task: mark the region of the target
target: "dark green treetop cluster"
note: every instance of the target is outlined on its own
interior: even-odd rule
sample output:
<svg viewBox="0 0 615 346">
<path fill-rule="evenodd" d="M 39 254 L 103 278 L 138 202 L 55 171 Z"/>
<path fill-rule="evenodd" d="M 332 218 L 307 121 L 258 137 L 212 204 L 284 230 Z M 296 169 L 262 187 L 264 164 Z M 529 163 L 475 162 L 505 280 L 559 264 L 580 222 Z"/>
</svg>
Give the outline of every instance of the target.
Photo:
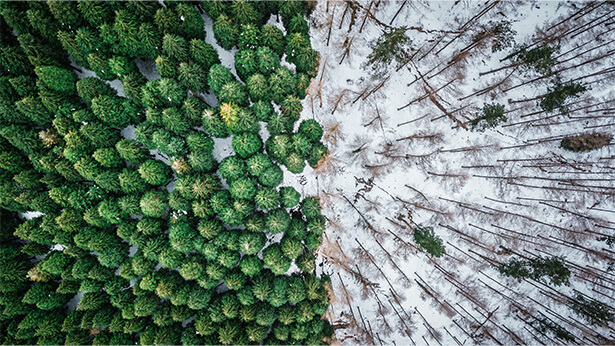
<svg viewBox="0 0 615 346">
<path fill-rule="evenodd" d="M 529 259 L 522 259 L 514 258 L 505 263 L 500 264 L 497 269 L 501 274 L 515 278 L 519 280 L 530 278 L 534 280 L 540 280 L 544 277 L 548 278 L 551 284 L 558 286 L 564 284 L 569 285 L 570 270 L 566 265 L 564 259 L 560 257 L 546 257 L 539 256 Z"/>
<path fill-rule="evenodd" d="M 283 164 L 291 173 L 300 173 L 307 163 L 314 167 L 328 149 L 321 143 L 322 129 L 314 119 L 299 122 L 305 90 L 318 68 L 318 53 L 311 48 L 306 19 L 310 9 L 306 2 L 139 2 L 0 2 L 0 318 L 0 342 L 10 344 L 278 344 L 322 344 L 333 328 L 322 317 L 328 307 L 328 276 L 316 276 L 314 250 L 320 245 L 326 222 L 317 197 L 304 197 L 291 186 L 283 186 Z M 213 19 L 216 42 L 226 50 L 236 46 L 235 65 L 239 79 L 221 64 L 216 49 L 205 41 L 203 10 Z M 218 162 L 214 156 L 214 138 L 231 137 L 234 154 Z M 140 61 L 153 61 L 161 78 L 149 80 L 139 71 Z M 203 101 L 201 93 L 212 91 L 221 105 L 215 108 Z M 280 16 L 287 33 L 266 23 L 272 14 Z M 107 82 L 120 80 L 124 96 L 120 96 Z M 96 74 L 82 79 L 74 64 Z M 25 220 L 18 214 L 33 210 L 42 213 Z M 264 122 L 271 136 L 261 139 L 260 128 Z M 296 72 L 279 65 L 284 55 Z M 271 234 L 283 234 L 279 242 L 272 242 Z M 121 135 L 133 129 L 135 140 Z M 77 296 L 74 310 L 67 304 Z M 288 272 L 293 262 L 300 271 Z"/>
</svg>

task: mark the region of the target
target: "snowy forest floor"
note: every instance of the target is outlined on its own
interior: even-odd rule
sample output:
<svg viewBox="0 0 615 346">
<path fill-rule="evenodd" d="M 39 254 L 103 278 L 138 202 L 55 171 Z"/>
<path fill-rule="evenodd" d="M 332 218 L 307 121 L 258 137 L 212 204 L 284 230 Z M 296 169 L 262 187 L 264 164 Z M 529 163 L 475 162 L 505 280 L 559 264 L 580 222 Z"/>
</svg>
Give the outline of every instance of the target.
<svg viewBox="0 0 615 346">
<path fill-rule="evenodd" d="M 311 18 L 312 45 L 320 54 L 320 70 L 304 103 L 304 115 L 324 123 L 326 143 L 332 154 L 316 171 L 304 174 L 305 190 L 318 191 L 330 224 L 319 252 L 324 272 L 331 274 L 335 296 L 328 316 L 336 328 L 336 339 L 343 344 L 536 344 L 604 344 L 615 339 L 614 323 L 591 325 L 566 305 L 577 294 L 587 295 L 612 307 L 615 303 L 615 250 L 603 240 L 615 237 L 615 204 L 613 200 L 615 173 L 613 145 L 580 154 L 560 148 L 561 138 L 593 131 L 614 132 L 614 59 L 613 6 L 604 2 L 366 1 L 319 1 Z M 576 98 L 566 100 L 568 114 L 544 112 L 538 104 L 555 78 L 501 60 L 513 51 L 513 46 L 492 54 L 492 38 L 472 41 L 490 22 L 511 21 L 515 44 L 558 46 L 553 70 L 562 81 L 582 82 L 591 89 Z M 570 285 L 555 286 L 543 280 L 518 280 L 502 276 L 495 266 L 512 258 L 529 258 L 563 256 L 571 272 Z M 375 76 L 366 61 L 371 45 L 385 28 L 404 26 L 413 43 L 409 61 L 402 66 L 391 65 L 385 73 Z M 418 250 L 412 234 L 415 224 L 432 227 L 445 245 L 446 254 L 438 259 Z M 484 132 L 472 131 L 469 122 L 488 103 L 504 104 L 508 121 Z M 570 333 L 567 339 L 556 333 L 557 325 Z M 502 67 L 508 67 L 488 74 L 482 73 Z"/>
</svg>

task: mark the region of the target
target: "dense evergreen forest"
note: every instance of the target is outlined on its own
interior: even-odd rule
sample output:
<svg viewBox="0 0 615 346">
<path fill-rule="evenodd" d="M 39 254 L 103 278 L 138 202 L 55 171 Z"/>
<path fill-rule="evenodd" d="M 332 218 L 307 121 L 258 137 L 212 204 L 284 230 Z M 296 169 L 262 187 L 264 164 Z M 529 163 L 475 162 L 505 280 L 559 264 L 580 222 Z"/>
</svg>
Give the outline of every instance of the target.
<svg viewBox="0 0 615 346">
<path fill-rule="evenodd" d="M 326 222 L 317 197 L 303 196 L 292 186 L 282 186 L 284 172 L 296 174 L 315 166 L 328 151 L 321 141 L 323 129 L 314 119 L 299 121 L 306 89 L 318 70 L 319 54 L 311 47 L 307 20 L 312 9 L 306 1 L 229 2 L 81 1 L 0 2 L 0 344 L 324 344 L 334 331 L 323 315 L 329 307 L 330 278 L 317 274 L 314 250 L 320 245 Z M 217 48 L 205 42 L 207 16 L 212 19 L 216 45 L 234 53 L 234 71 L 224 66 Z M 232 155 L 217 160 L 213 151 L 220 145 L 232 146 Z M 155 66 L 155 78 L 143 71 L 144 66 Z"/>
</svg>

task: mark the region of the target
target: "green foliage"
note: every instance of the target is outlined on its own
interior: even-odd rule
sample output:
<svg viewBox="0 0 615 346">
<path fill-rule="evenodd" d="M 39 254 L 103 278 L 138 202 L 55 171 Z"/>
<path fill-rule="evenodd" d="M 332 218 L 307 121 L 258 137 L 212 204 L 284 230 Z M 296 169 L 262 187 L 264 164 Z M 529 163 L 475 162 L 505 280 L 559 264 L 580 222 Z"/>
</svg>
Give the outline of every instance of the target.
<svg viewBox="0 0 615 346">
<path fill-rule="evenodd" d="M 183 62 L 179 64 L 178 73 L 178 80 L 188 89 L 195 92 L 203 92 L 208 89 L 207 82 L 207 70 L 203 68 L 200 64 L 189 62 Z"/>
<path fill-rule="evenodd" d="M 366 65 L 371 67 L 374 72 L 378 74 L 385 74 L 392 62 L 396 64 L 395 68 L 401 67 L 409 58 L 409 51 L 413 50 L 412 46 L 412 41 L 406 34 L 407 28 L 393 28 L 384 30 L 379 38 L 370 45 L 372 50 L 372 52 L 368 55 Z"/>
<path fill-rule="evenodd" d="M 220 162 L 219 170 L 220 176 L 228 182 L 231 182 L 237 179 L 246 175 L 246 166 L 245 161 L 238 157 L 233 155 L 225 158 Z"/>
<path fill-rule="evenodd" d="M 281 275 L 287 272 L 292 262 L 291 260 L 284 256 L 280 245 L 275 244 L 266 248 L 263 252 L 263 261 L 268 268 L 276 275 Z"/>
<path fill-rule="evenodd" d="M 313 144 L 311 151 L 308 155 L 307 159 L 308 165 L 309 163 L 311 167 L 315 168 L 323 157 L 324 157 L 328 154 L 328 150 L 326 146 L 320 142 Z"/>
<path fill-rule="evenodd" d="M 317 51 L 308 46 L 301 49 L 298 52 L 294 62 L 295 63 L 297 72 L 301 73 L 310 77 L 316 77 L 318 71 L 319 61 L 319 55 Z M 304 90 L 307 85 L 305 85 Z"/>
<path fill-rule="evenodd" d="M 123 56 L 114 56 L 109 59 L 109 64 L 111 71 L 117 78 L 121 80 L 126 76 L 130 74 L 139 73 L 139 71 L 135 63 L 127 58 Z"/>
<path fill-rule="evenodd" d="M 248 98 L 245 86 L 237 81 L 230 81 L 223 85 L 217 95 L 220 103 L 231 103 L 236 104 L 242 106 L 248 106 Z"/>
<path fill-rule="evenodd" d="M 288 32 L 291 33 L 298 33 L 302 34 L 307 37 L 309 37 L 309 27 L 307 22 L 301 14 L 297 14 L 291 19 L 290 20 L 288 26 Z"/>
<path fill-rule="evenodd" d="M 261 150 L 263 145 L 261 139 L 257 134 L 251 133 L 244 133 L 233 136 L 232 145 L 233 149 L 238 156 L 245 159 L 251 156 Z"/>
<path fill-rule="evenodd" d="M 107 126 L 102 122 L 93 119 L 87 123 L 81 126 L 79 133 L 74 135 L 70 133 L 65 136 L 66 146 L 73 146 L 86 149 L 90 144 L 87 139 L 91 142 L 92 146 L 101 147 L 111 147 L 115 145 L 120 138 L 120 132 L 116 129 Z"/>
<path fill-rule="evenodd" d="M 435 257 L 440 257 L 445 254 L 445 249 L 441 238 L 434 234 L 432 227 L 424 226 L 420 226 L 416 225 L 414 229 L 413 237 L 418 246 L 419 250 L 426 252 L 431 255 Z"/>
<path fill-rule="evenodd" d="M 296 260 L 296 263 L 298 267 L 302 272 L 306 273 L 310 273 L 314 272 L 316 266 L 315 263 L 315 256 L 309 252 L 305 252 L 299 256 Z"/>
<path fill-rule="evenodd" d="M 309 220 L 320 216 L 321 212 L 320 199 L 316 196 L 312 196 L 304 199 L 301 203 L 301 210 L 304 216 Z"/>
<path fill-rule="evenodd" d="M 121 158 L 134 164 L 140 163 L 148 158 L 149 154 L 146 149 L 141 147 L 133 140 L 126 139 L 122 139 L 115 144 L 115 147 L 118 153 Z"/>
<path fill-rule="evenodd" d="M 285 48 L 285 44 L 284 33 L 278 28 L 272 25 L 264 25 L 261 32 L 262 33 L 261 42 L 263 46 L 270 48 L 273 52 L 279 56 L 283 55 Z"/>
<path fill-rule="evenodd" d="M 126 193 L 139 193 L 144 192 L 147 188 L 147 183 L 140 175 L 138 170 L 132 167 L 125 168 L 119 175 L 118 178 L 122 191 Z"/>
<path fill-rule="evenodd" d="M 5 236 L 0 235 L 0 317 L 1 343 L 20 344 L 248 344 L 248 343 L 312 342 L 323 327 L 308 322 L 324 312 L 324 301 L 300 275 L 275 277 L 286 273 L 294 260 L 301 270 L 314 271 L 314 255 L 306 248 L 318 246 L 325 218 L 320 216 L 305 221 L 283 208 L 295 208 L 302 196 L 291 187 L 276 189 L 285 176 L 278 164 L 286 164 L 293 171 L 303 170 L 323 131 L 316 123 L 292 134 L 318 54 L 310 48 L 303 3 L 205 2 L 202 5 L 214 21 L 214 37 L 225 50 L 239 45 L 234 61 L 239 80 L 221 63 L 216 48 L 205 42 L 204 20 L 196 3 L 116 2 L 40 2 L 3 4 L 0 9 L 0 207 L 21 212 L 38 210 L 43 216 L 14 223 L 0 210 Z M 213 139 L 233 136 L 229 143 L 236 154 L 217 163 L 220 151 Z M 263 25 L 278 9 L 289 35 L 272 25 Z M 81 79 L 72 70 L 68 59 L 98 75 Z M 161 78 L 149 80 L 139 70 L 154 62 Z M 272 138 L 264 152 L 259 121 L 264 121 Z M 85 293 L 73 312 L 65 313 L 66 304 L 79 292 Z M 279 66 L 288 44 L 293 70 Z M 220 107 L 208 106 L 209 98 L 200 94 L 212 89 Z M 149 150 L 158 150 L 164 161 L 155 160 Z M 118 96 L 116 79 L 121 81 L 122 96 Z M 123 138 L 134 130 L 136 141 Z M 223 293 L 217 287 L 224 282 L 229 291 Z M 285 233 L 281 241 L 269 233 Z M 194 323 L 179 325 L 195 315 Z M 282 108 L 275 112 L 271 100 Z"/>
<path fill-rule="evenodd" d="M 296 239 L 300 240 L 305 238 L 308 233 L 308 227 L 306 223 L 306 222 L 299 218 L 293 217 L 292 219 L 289 227 L 285 234 Z"/>
<path fill-rule="evenodd" d="M 93 154 L 93 158 L 102 166 L 108 168 L 115 168 L 123 166 L 124 161 L 119 155 L 115 148 L 101 148 L 96 150 Z"/>
<path fill-rule="evenodd" d="M 318 143 L 321 139 L 323 134 L 323 130 L 320 124 L 316 120 L 312 119 L 308 119 L 301 122 L 299 126 L 298 133 L 304 135 L 310 142 L 314 143 Z"/>
<path fill-rule="evenodd" d="M 250 200 L 254 199 L 256 192 L 257 188 L 257 184 L 255 180 L 251 178 L 243 177 L 245 178 L 240 178 L 231 182 L 229 189 L 232 197 L 236 199 L 245 199 Z"/>
<path fill-rule="evenodd" d="M 261 35 L 259 26 L 253 24 L 241 25 L 241 32 L 239 38 L 239 50 L 255 50 L 260 44 L 260 37 Z"/>
<path fill-rule="evenodd" d="M 501 123 L 507 121 L 507 118 L 505 114 L 505 109 L 504 105 L 494 103 L 492 104 L 484 104 L 482 111 L 482 115 L 478 116 L 470 122 L 472 129 L 478 128 L 480 132 L 486 129 L 495 127 Z"/>
<path fill-rule="evenodd" d="M 298 120 L 303 109 L 301 102 L 299 99 L 293 96 L 287 96 L 283 101 L 281 105 L 281 111 L 284 116 L 290 118 L 294 122 Z"/>
<path fill-rule="evenodd" d="M 264 265 L 263 261 L 256 256 L 244 256 L 241 261 L 240 266 L 241 271 L 246 275 L 252 277 L 257 276 L 262 270 Z"/>
<path fill-rule="evenodd" d="M 546 258 L 539 256 L 531 259 L 523 260 L 512 258 L 509 262 L 500 264 L 498 268 L 501 274 L 515 278 L 520 281 L 525 278 L 530 278 L 534 280 L 539 280 L 545 276 L 549 278 L 550 283 L 556 286 L 563 285 L 561 284 L 569 285 L 569 278 L 571 273 L 565 263 L 563 258 L 559 257 L 552 257 Z"/>
<path fill-rule="evenodd" d="M 273 164 L 267 155 L 261 153 L 257 153 L 246 160 L 246 164 L 248 172 L 253 176 L 258 177 L 263 174 L 264 171 L 273 165 Z"/>
<path fill-rule="evenodd" d="M 208 80 L 208 84 L 213 92 L 217 95 L 225 84 L 230 82 L 234 80 L 232 73 L 225 67 L 219 64 L 213 64 L 209 70 Z"/>
<path fill-rule="evenodd" d="M 94 182 L 100 187 L 104 190 L 117 193 L 121 191 L 121 187 L 119 179 L 119 173 L 114 171 L 104 171 L 94 177 Z"/>
<path fill-rule="evenodd" d="M 266 226 L 267 230 L 271 233 L 280 233 L 286 231 L 289 226 L 291 222 L 290 216 L 287 211 L 281 208 L 273 210 L 266 214 Z"/>
<path fill-rule="evenodd" d="M 285 158 L 284 163 L 285 165 L 290 172 L 295 174 L 302 173 L 306 165 L 305 160 L 301 155 L 296 152 L 292 152 Z"/>
<path fill-rule="evenodd" d="M 35 131 L 31 130 L 29 127 L 18 125 L 9 125 L 4 127 L 0 128 L 0 135 L 6 139 L 10 144 L 23 151 L 27 153 L 32 153 L 36 151 L 42 147 L 42 146 Z"/>
<path fill-rule="evenodd" d="M 257 10 L 254 2 L 242 0 L 232 2 L 230 7 L 231 13 L 233 17 L 239 24 L 243 25 L 256 24 L 260 24 L 262 18 L 262 14 Z"/>
<path fill-rule="evenodd" d="M 537 47 L 528 50 L 526 46 L 521 46 L 512 54 L 504 59 L 512 58 L 516 63 L 523 64 L 526 68 L 535 70 L 537 72 L 544 75 L 549 75 L 553 74 L 551 70 L 556 61 L 552 55 L 559 50 L 559 46 L 553 47 L 546 45 Z"/>
<path fill-rule="evenodd" d="M 46 86 L 57 92 L 70 95 L 75 92 L 75 85 L 77 78 L 75 74 L 68 70 L 54 66 L 37 66 L 34 71 L 39 79 Z"/>
<path fill-rule="evenodd" d="M 238 44 L 239 29 L 226 14 L 221 14 L 215 19 L 213 29 L 214 35 L 218 44 L 224 49 L 229 50 Z"/>
<path fill-rule="evenodd" d="M 287 208 L 291 208 L 299 204 L 300 198 L 301 197 L 300 193 L 296 191 L 297 190 L 290 186 L 280 187 L 280 193 L 281 203 L 283 207 Z"/>
<path fill-rule="evenodd" d="M 285 67 L 278 67 L 274 72 L 269 79 L 269 85 L 271 93 L 271 97 L 274 102 L 278 104 L 282 103 L 286 96 L 294 94 L 296 87 L 296 77 L 292 73 L 292 72 Z"/>
<path fill-rule="evenodd" d="M 321 215 L 316 217 L 309 220 L 308 221 L 308 228 L 311 234 L 322 235 L 326 227 L 326 218 Z"/>
<path fill-rule="evenodd" d="M 247 81 L 249 77 L 258 71 L 258 67 L 257 56 L 256 52 L 252 50 L 240 50 L 235 53 L 235 67 L 237 74 L 243 81 Z"/>
<path fill-rule="evenodd" d="M 148 160 L 140 165 L 138 170 L 140 175 L 143 180 L 150 184 L 155 185 L 166 185 L 169 183 L 172 174 L 171 169 L 169 166 L 158 160 Z"/>
<path fill-rule="evenodd" d="M 51 123 L 52 119 L 51 114 L 48 109 L 42 101 L 42 97 L 30 96 L 19 101 L 15 102 L 14 107 L 20 112 L 27 118 L 31 121 L 38 125 L 42 125 L 46 124 Z M 58 110 L 54 109 L 56 111 Z"/>
<path fill-rule="evenodd" d="M 491 41 L 491 49 L 493 53 L 504 50 L 506 48 L 511 46 L 514 42 L 514 37 L 517 32 L 512 29 L 512 22 L 505 20 L 496 22 L 494 21 L 489 21 L 487 25 L 483 24 L 479 25 L 480 29 L 472 38 L 472 42 L 480 42 L 484 40 L 488 40 Z"/>
<path fill-rule="evenodd" d="M 530 324 L 540 332 L 543 333 L 549 332 L 554 336 L 560 339 L 564 340 L 568 342 L 574 341 L 575 339 L 574 335 L 570 333 L 570 332 L 546 317 L 539 317 L 541 318 L 534 317 Z"/>
<path fill-rule="evenodd" d="M 120 98 L 106 95 L 102 95 L 92 99 L 92 111 L 99 119 L 113 127 L 118 127 L 122 128 L 127 126 L 134 120 L 136 115 L 139 113 L 134 104 L 128 100 L 123 100 Z"/>
<path fill-rule="evenodd" d="M 156 190 L 152 190 L 145 193 L 141 199 L 140 204 L 143 215 L 153 217 L 162 217 L 165 215 L 167 207 L 168 193 L 164 191 Z"/>
<path fill-rule="evenodd" d="M 214 137 L 220 138 L 224 138 L 228 137 L 229 133 L 228 127 L 222 120 L 218 113 L 208 109 L 203 110 L 203 127 L 205 131 L 210 135 Z"/>
<path fill-rule="evenodd" d="M 194 95 L 189 97 L 184 100 L 184 104 L 182 106 L 182 111 L 186 116 L 187 119 L 189 119 L 191 125 L 194 127 L 200 126 L 202 122 L 202 113 L 206 108 L 206 104 Z"/>
<path fill-rule="evenodd" d="M 93 99 L 101 95 L 114 96 L 116 95 L 116 92 L 108 85 L 100 79 L 93 77 L 87 77 L 79 80 L 76 84 L 76 89 L 79 96 L 87 103 L 91 105 Z"/>
<path fill-rule="evenodd" d="M 236 291 L 244 287 L 245 283 L 246 285 L 247 278 L 239 269 L 235 269 L 230 271 L 225 275 L 224 280 L 225 283 L 228 288 L 233 291 Z"/>
<path fill-rule="evenodd" d="M 179 3 L 175 9 L 177 15 L 179 24 L 177 28 L 178 32 L 183 36 L 192 39 L 204 39 L 205 33 L 203 29 L 205 24 L 203 19 L 201 15 L 197 9 L 189 3 Z"/>
<path fill-rule="evenodd" d="M 177 78 L 177 65 L 176 61 L 169 57 L 165 55 L 159 55 L 155 60 L 157 70 L 162 78 Z M 149 97 L 148 100 L 152 100 Z"/>
<path fill-rule="evenodd" d="M 582 83 L 568 82 L 564 83 L 558 78 L 556 78 L 548 89 L 548 93 L 543 96 L 540 101 L 540 106 L 545 112 L 550 113 L 557 109 L 563 115 L 568 115 L 569 113 L 568 105 L 564 103 L 569 99 L 577 97 L 589 89 Z"/>
<path fill-rule="evenodd" d="M 205 71 L 209 71 L 212 66 L 216 64 L 220 64 L 219 56 L 216 50 L 211 45 L 206 43 L 202 40 L 198 39 L 194 39 L 190 41 L 189 53 L 190 51 L 190 57 L 196 62 L 200 64 Z"/>
<path fill-rule="evenodd" d="M 96 74 L 100 78 L 106 80 L 113 80 L 116 76 L 112 73 L 111 68 L 109 64 L 108 56 L 106 54 L 96 53 L 89 53 L 87 56 L 87 62 L 90 67 Z"/>
<path fill-rule="evenodd" d="M 268 138 L 265 144 L 266 150 L 268 155 L 279 162 L 283 162 L 288 155 L 290 154 L 292 145 L 290 136 L 286 135 L 275 135 Z"/>
<path fill-rule="evenodd" d="M 280 242 L 281 249 L 284 256 L 290 259 L 295 259 L 302 253 L 303 247 L 301 241 L 293 237 L 285 237 Z"/>
<path fill-rule="evenodd" d="M 587 297 L 577 292 L 577 295 L 570 299 L 567 305 L 573 312 L 584 319 L 592 325 L 606 325 L 610 322 L 615 322 L 615 315 L 612 310 L 612 307 L 595 299 Z"/>
<path fill-rule="evenodd" d="M 265 76 L 261 74 L 254 74 L 250 76 L 247 82 L 247 87 L 250 98 L 252 102 L 264 101 L 268 101 L 270 96 L 268 82 Z M 259 110 L 257 117 L 260 120 L 266 121 L 269 118 L 264 114 L 268 114 L 266 110 Z M 262 102 L 258 107 L 262 108 Z"/>
<path fill-rule="evenodd" d="M 283 172 L 279 166 L 273 164 L 269 168 L 265 169 L 261 175 L 257 178 L 262 185 L 270 187 L 275 187 L 279 185 L 283 180 Z"/>
<path fill-rule="evenodd" d="M 276 312 L 273 306 L 263 303 L 259 303 L 260 310 L 259 308 L 255 317 L 255 321 L 258 325 L 263 326 L 268 326 L 272 324 L 277 319 Z"/>
<path fill-rule="evenodd" d="M 287 294 L 289 286 L 288 276 L 284 275 L 278 275 L 273 280 L 273 284 L 271 293 L 269 296 L 268 301 L 271 305 L 275 307 L 279 307 L 283 305 L 288 302 L 288 298 Z"/>
<path fill-rule="evenodd" d="M 257 206 L 263 210 L 269 210 L 278 207 L 280 204 L 280 198 L 277 191 L 272 188 L 263 188 L 256 191 L 255 201 Z"/>
</svg>

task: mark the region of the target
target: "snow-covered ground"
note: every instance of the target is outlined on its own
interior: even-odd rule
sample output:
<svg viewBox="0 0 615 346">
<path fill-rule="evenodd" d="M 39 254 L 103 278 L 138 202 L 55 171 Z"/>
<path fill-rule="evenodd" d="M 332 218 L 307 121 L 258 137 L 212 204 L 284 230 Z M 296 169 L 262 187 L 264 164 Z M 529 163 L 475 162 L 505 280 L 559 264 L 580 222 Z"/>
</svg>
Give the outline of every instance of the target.
<svg viewBox="0 0 615 346">
<path fill-rule="evenodd" d="M 563 136 L 595 131 L 613 133 L 613 72 L 615 39 L 611 4 L 582 2 L 374 1 L 319 1 L 311 18 L 312 45 L 320 54 L 320 70 L 304 103 L 304 117 L 313 117 L 324 125 L 331 156 L 318 171 L 305 173 L 305 190 L 318 190 L 330 222 L 320 254 L 325 263 L 323 270 L 331 275 L 335 296 L 328 317 L 336 326 L 336 339 L 343 344 L 465 344 L 560 343 L 603 344 L 615 339 L 614 326 L 591 326 L 565 305 L 579 291 L 610 306 L 615 305 L 615 250 L 597 238 L 615 235 L 615 209 L 613 198 L 615 171 L 613 145 L 589 152 L 573 153 L 558 147 Z M 493 54 L 488 43 L 472 46 L 471 37 L 490 21 L 510 20 L 516 44 L 543 42 L 560 47 L 556 55 L 561 79 L 584 82 L 592 89 L 570 102 L 568 116 L 542 113 L 537 100 L 523 101 L 545 94 L 551 79 L 521 68 L 510 68 L 484 75 L 479 74 L 511 64 L 511 60 L 501 61 L 513 47 Z M 518 281 L 500 275 L 493 264 L 521 256 L 540 256 L 563 256 L 571 271 L 570 286 L 555 286 L 531 280 Z M 364 65 L 372 43 L 387 26 L 405 27 L 413 43 L 412 60 L 398 71 L 392 65 L 385 76 L 374 77 Z M 508 122 L 484 132 L 463 129 L 485 103 L 496 102 L 506 106 Z M 413 224 L 429 225 L 444 241 L 446 255 L 435 259 L 416 249 L 412 233 Z M 529 324 L 542 317 L 574 334 L 575 340 L 566 342 Z"/>
</svg>

